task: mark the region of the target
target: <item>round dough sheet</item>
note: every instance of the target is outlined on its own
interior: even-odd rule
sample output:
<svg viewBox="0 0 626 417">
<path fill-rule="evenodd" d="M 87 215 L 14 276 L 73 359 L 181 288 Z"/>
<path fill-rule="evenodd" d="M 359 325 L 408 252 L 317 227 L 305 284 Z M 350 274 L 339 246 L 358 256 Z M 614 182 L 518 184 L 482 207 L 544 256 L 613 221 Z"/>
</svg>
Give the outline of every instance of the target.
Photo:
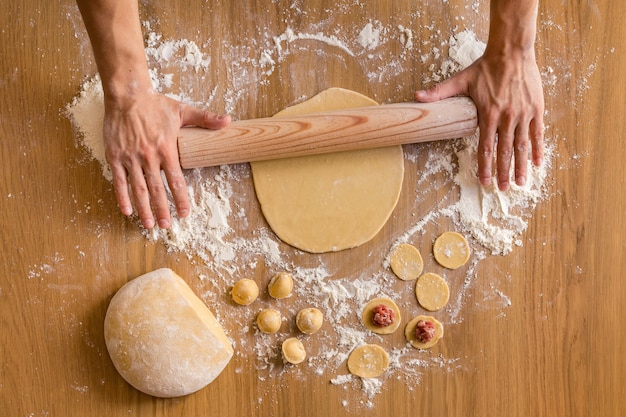
<svg viewBox="0 0 626 417">
<path fill-rule="evenodd" d="M 382 228 L 395 208 L 401 190 L 404 171 L 402 146 L 326 154 L 251 163 L 255 190 L 263 213 L 270 226 L 281 240 L 299 249 L 314 253 L 337 251 L 358 246 L 372 239 Z M 377 105 L 372 99 L 350 90 L 331 88 L 304 102 L 279 112 L 276 116 L 303 114 L 316 112 Z"/>
</svg>

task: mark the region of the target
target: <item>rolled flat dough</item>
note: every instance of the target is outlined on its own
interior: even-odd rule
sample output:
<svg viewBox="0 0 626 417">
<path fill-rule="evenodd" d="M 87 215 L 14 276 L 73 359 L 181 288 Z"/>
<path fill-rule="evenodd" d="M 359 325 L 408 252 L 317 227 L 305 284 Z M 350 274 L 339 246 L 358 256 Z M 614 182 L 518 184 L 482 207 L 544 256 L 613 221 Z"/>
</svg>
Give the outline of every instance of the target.
<svg viewBox="0 0 626 417">
<path fill-rule="evenodd" d="M 417 248 L 409 244 L 402 244 L 393 249 L 390 258 L 390 266 L 395 275 L 402 280 L 412 280 L 417 279 L 423 270 L 423 260 Z"/>
<path fill-rule="evenodd" d="M 349 372 L 357 376 L 364 378 L 375 378 L 383 374 L 389 366 L 389 357 L 386 351 L 380 346 L 373 344 L 367 344 L 358 347 L 352 351 L 347 361 L 347 364 Z"/>
<path fill-rule="evenodd" d="M 469 259 L 471 251 L 468 243 L 464 236 L 455 232 L 445 232 L 436 239 L 433 246 L 433 253 L 437 262 L 444 267 L 451 269 L 457 269 L 466 263 Z"/>
<path fill-rule="evenodd" d="M 358 246 L 373 238 L 385 224 L 397 203 L 402 185 L 404 170 L 402 146 L 394 146 L 385 148 L 317 155 L 251 163 L 255 189 L 263 213 L 270 226 L 281 240 L 299 249 L 314 253 L 337 251 Z M 377 104 L 374 100 L 353 91 L 332 87 L 304 102 L 281 111 L 275 116 L 302 114 L 346 108 L 364 107 Z"/>
<path fill-rule="evenodd" d="M 417 300 L 424 309 L 431 311 L 436 311 L 444 307 L 448 303 L 450 292 L 449 287 L 445 280 L 440 276 L 434 273 L 426 273 L 417 280 L 415 291 Z"/>
</svg>

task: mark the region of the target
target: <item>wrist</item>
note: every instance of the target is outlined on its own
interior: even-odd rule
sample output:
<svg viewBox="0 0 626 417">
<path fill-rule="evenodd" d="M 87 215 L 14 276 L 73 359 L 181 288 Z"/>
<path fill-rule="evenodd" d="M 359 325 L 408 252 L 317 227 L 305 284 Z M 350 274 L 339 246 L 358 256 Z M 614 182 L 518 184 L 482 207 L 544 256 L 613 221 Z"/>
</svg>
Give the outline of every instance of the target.
<svg viewBox="0 0 626 417">
<path fill-rule="evenodd" d="M 101 78 L 105 101 L 109 103 L 115 103 L 124 102 L 137 97 L 139 95 L 147 93 L 151 93 L 154 91 L 147 66 L 148 65 L 135 65 L 123 64 L 111 73 L 105 74 L 101 74 Z"/>
<path fill-rule="evenodd" d="M 520 1 L 506 0 L 491 0 L 489 39 L 487 43 L 487 51 L 490 53 L 495 53 L 508 56 L 534 57 L 534 46 L 536 38 L 537 16 L 537 0 L 524 0 Z"/>
</svg>

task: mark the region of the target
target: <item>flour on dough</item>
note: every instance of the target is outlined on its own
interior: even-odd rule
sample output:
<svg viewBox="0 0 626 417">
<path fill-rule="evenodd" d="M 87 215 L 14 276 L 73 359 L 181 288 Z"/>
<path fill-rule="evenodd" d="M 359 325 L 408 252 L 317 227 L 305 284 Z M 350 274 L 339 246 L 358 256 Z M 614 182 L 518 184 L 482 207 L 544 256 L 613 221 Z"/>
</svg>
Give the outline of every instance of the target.
<svg viewBox="0 0 626 417">
<path fill-rule="evenodd" d="M 389 357 L 386 351 L 380 346 L 373 344 L 367 344 L 358 347 L 352 351 L 348 358 L 347 365 L 349 372 L 357 376 L 364 378 L 375 378 L 383 374 L 389 366 Z"/>
<path fill-rule="evenodd" d="M 424 309 L 431 311 L 435 311 L 439 310 L 445 306 L 449 300 L 450 292 L 449 287 L 445 280 L 440 276 L 434 273 L 426 273 L 417 280 L 415 291 L 417 300 Z"/>
<path fill-rule="evenodd" d="M 455 232 L 445 232 L 436 239 L 433 246 L 433 254 L 437 262 L 442 266 L 451 269 L 457 269 L 466 263 L 469 259 L 471 251 L 468 243 L 464 236 Z"/>
<path fill-rule="evenodd" d="M 251 163 L 255 189 L 263 213 L 271 228 L 282 241 L 307 252 L 318 253 L 342 250 L 358 246 L 372 239 L 383 227 L 396 205 L 401 190 L 404 171 L 402 146 L 326 154 Z M 378 105 L 372 99 L 352 91 L 338 88 L 333 88 L 324 91 L 308 100 L 279 112 L 276 116 L 301 114 Z"/>
<path fill-rule="evenodd" d="M 390 256 L 390 266 L 395 275 L 402 280 L 412 280 L 417 279 L 423 270 L 423 260 L 417 248 L 409 244 L 402 244 L 394 248 Z"/>
</svg>

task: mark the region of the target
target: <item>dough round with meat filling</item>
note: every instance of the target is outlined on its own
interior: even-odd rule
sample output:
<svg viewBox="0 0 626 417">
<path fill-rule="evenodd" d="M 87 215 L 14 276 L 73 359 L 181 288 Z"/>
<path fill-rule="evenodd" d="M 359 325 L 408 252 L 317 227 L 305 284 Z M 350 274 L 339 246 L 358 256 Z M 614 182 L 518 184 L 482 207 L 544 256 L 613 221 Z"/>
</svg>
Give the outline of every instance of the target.
<svg viewBox="0 0 626 417">
<path fill-rule="evenodd" d="M 400 311 L 396 303 L 390 299 L 386 298 L 377 298 L 370 301 L 365 307 L 362 312 L 361 319 L 365 327 L 373 332 L 380 334 L 391 334 L 400 326 L 401 320 L 401 316 Z M 391 324 L 385 326 L 381 326 L 373 322 L 373 318 L 376 310 L 381 305 L 393 311 L 393 320 Z"/>
<path fill-rule="evenodd" d="M 444 336 L 444 329 L 442 324 L 438 320 L 431 316 L 419 315 L 411 320 L 405 327 L 405 339 L 414 347 L 420 349 L 427 349 L 432 347 Z M 425 342 L 418 340 L 416 333 L 417 323 L 423 321 L 431 322 L 434 326 L 434 336 L 429 341 Z"/>
</svg>

